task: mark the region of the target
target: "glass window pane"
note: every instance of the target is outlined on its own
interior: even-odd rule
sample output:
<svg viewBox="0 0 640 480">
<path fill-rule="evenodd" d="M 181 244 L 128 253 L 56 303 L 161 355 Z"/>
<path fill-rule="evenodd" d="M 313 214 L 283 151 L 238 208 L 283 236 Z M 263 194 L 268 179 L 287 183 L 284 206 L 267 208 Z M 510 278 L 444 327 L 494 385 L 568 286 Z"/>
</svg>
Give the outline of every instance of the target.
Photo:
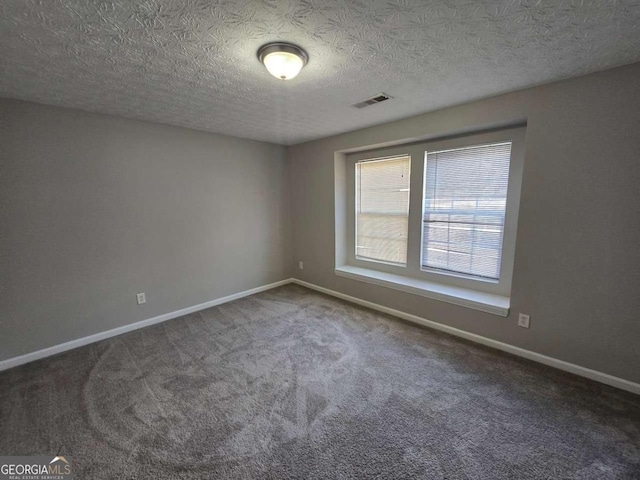
<svg viewBox="0 0 640 480">
<path fill-rule="evenodd" d="M 356 258 L 367 259 L 406 265 L 407 256 L 410 159 L 407 155 L 383 159 L 356 162 Z"/>
<path fill-rule="evenodd" d="M 507 142 L 436 152 L 426 152 L 425 163 L 422 260 L 422 267 L 449 271 L 479 277 L 498 280 L 500 276 L 501 259 L 511 150 L 511 142 Z"/>
</svg>

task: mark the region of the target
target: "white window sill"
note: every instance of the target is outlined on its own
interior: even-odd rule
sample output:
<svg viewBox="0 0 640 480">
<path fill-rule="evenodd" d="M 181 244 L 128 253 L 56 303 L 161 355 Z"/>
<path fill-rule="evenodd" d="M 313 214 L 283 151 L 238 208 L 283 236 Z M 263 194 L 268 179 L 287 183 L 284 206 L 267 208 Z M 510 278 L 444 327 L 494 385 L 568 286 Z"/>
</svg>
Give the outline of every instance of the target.
<svg viewBox="0 0 640 480">
<path fill-rule="evenodd" d="M 505 317 L 509 315 L 510 298 L 503 296 L 433 282 L 425 280 L 407 277 L 354 266 L 342 266 L 335 269 L 336 275 L 381 286 L 454 304 Z"/>
</svg>

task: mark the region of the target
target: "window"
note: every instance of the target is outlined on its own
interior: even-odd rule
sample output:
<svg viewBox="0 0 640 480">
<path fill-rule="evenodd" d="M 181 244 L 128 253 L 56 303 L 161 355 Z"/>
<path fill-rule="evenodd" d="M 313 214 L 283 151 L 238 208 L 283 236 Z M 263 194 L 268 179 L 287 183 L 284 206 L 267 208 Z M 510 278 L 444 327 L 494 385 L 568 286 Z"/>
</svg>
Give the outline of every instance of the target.
<svg viewBox="0 0 640 480">
<path fill-rule="evenodd" d="M 511 142 L 499 143 L 426 153 L 424 176 L 423 229 L 422 244 L 422 268 L 458 273 L 480 278 L 499 280 L 500 275 L 511 149 Z"/>
<path fill-rule="evenodd" d="M 406 265 L 407 259 L 410 161 L 408 155 L 388 158 L 369 160 L 356 163 L 356 258 Z"/>
<path fill-rule="evenodd" d="M 525 127 L 519 127 L 464 136 L 452 136 L 444 139 L 345 154 L 335 165 L 343 165 L 344 170 L 336 169 L 336 274 L 503 315 L 507 313 L 511 288 L 524 153 Z"/>
</svg>

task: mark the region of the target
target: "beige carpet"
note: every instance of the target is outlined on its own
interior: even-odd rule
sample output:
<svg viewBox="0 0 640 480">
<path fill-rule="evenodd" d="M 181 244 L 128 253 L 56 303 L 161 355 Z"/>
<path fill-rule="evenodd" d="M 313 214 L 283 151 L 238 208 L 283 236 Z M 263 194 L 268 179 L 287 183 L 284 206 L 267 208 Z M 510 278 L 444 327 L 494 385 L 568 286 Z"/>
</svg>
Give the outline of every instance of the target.
<svg viewBox="0 0 640 480">
<path fill-rule="evenodd" d="M 289 285 L 0 373 L 0 455 L 61 454 L 71 458 L 78 479 L 138 478 L 258 478 L 289 479 L 310 478 L 343 479 L 369 478 L 480 479 L 640 479 L 640 397 L 435 332 L 293 285 Z"/>
</svg>

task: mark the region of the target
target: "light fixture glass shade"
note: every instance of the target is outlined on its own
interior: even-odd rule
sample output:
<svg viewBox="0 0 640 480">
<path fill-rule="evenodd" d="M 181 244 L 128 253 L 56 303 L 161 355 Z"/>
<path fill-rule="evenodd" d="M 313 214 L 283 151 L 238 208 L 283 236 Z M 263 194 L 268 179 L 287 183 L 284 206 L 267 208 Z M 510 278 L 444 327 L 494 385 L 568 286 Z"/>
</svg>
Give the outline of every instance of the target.
<svg viewBox="0 0 640 480">
<path fill-rule="evenodd" d="M 258 57 L 272 75 L 277 78 L 284 80 L 289 80 L 297 76 L 308 60 L 308 55 L 303 49 L 295 45 L 281 42 L 276 42 L 262 46 L 258 52 Z"/>
<path fill-rule="evenodd" d="M 263 62 L 268 71 L 275 77 L 284 80 L 289 80 L 298 75 L 304 64 L 301 58 L 294 54 L 286 52 L 276 52 L 268 54 L 264 57 Z"/>
</svg>

